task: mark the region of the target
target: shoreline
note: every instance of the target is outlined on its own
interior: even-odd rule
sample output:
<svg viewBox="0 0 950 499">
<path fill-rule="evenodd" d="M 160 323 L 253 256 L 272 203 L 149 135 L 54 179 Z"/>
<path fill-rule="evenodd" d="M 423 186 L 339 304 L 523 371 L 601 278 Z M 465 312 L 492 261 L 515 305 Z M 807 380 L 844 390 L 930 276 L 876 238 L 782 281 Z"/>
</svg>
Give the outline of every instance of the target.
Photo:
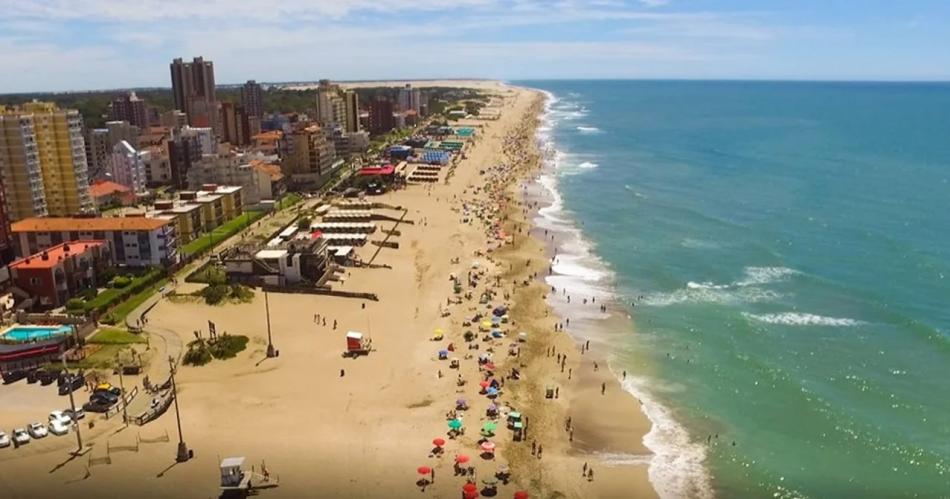
<svg viewBox="0 0 950 499">
<path fill-rule="evenodd" d="M 546 417 L 543 421 L 547 433 L 559 440 L 557 449 L 565 467 L 576 466 L 576 477 L 585 464 L 597 467 L 596 479 L 588 484 L 583 480 L 571 485 L 575 487 L 591 486 L 595 492 L 578 490 L 579 494 L 600 497 L 627 497 L 633 489 L 636 497 L 657 497 L 655 486 L 647 479 L 648 465 L 654 454 L 642 441 L 653 425 L 644 413 L 635 397 L 623 389 L 619 379 L 610 369 L 607 355 L 582 349 L 583 343 L 576 328 L 567 326 L 565 332 L 553 332 L 555 323 L 564 323 L 564 318 L 553 319 L 559 312 L 548 296 L 550 289 L 544 277 L 556 248 L 537 233 L 541 230 L 534 220 L 538 213 L 538 198 L 528 194 L 528 184 L 537 184 L 539 175 L 543 172 L 543 155 L 539 148 L 538 128 L 547 110 L 547 94 L 529 88 L 545 99 L 545 104 L 535 117 L 531 134 L 524 140 L 531 141 L 537 160 L 508 188 L 517 205 L 508 211 L 510 233 L 517 227 L 526 235 L 516 236 L 516 242 L 498 256 L 509 265 L 523 270 L 512 277 L 519 281 L 531 279 L 529 287 L 519 287 L 514 299 L 516 312 L 520 312 L 518 304 L 529 303 L 528 313 L 519 314 L 519 325 L 527 321 L 536 329 L 542 329 L 542 340 L 531 352 L 528 371 L 532 378 L 547 378 L 565 388 L 566 396 L 558 401 L 555 412 L 548 408 L 549 402 L 536 395 L 544 388 L 536 383 L 519 386 L 516 391 L 532 391 L 521 395 L 527 398 L 534 412 L 556 413 L 556 417 Z M 574 429 L 573 441 L 564 428 L 568 416 Z M 568 355 L 563 372 L 557 362 L 558 353 Z M 531 270 L 540 270 L 540 276 L 531 274 Z M 524 455 L 515 455 L 514 463 Z M 541 473 L 528 467 L 530 473 Z M 594 370 L 595 362 L 600 369 Z"/>
</svg>

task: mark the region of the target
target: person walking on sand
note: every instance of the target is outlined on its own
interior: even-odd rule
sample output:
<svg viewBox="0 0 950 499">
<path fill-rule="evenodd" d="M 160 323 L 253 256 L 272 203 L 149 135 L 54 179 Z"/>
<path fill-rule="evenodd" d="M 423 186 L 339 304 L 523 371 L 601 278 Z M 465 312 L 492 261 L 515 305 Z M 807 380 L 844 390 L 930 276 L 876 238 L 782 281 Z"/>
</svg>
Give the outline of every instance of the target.
<svg viewBox="0 0 950 499">
<path fill-rule="evenodd" d="M 430 468 L 430 477 L 431 483 L 434 483 L 435 470 L 434 468 Z"/>
<path fill-rule="evenodd" d="M 596 362 L 593 363 L 594 372 L 597 372 L 599 368 L 598 363 Z"/>
<path fill-rule="evenodd" d="M 333 323 L 333 330 L 336 330 L 337 328 L 337 320 L 334 320 Z"/>
<path fill-rule="evenodd" d="M 605 393 L 606 388 L 606 384 L 604 381 L 602 384 L 602 395 L 606 394 Z"/>
<path fill-rule="evenodd" d="M 622 373 L 622 380 L 625 381 L 627 374 L 628 373 L 624 370 Z"/>
<path fill-rule="evenodd" d="M 588 464 L 587 462 L 584 462 L 582 469 L 582 476 L 585 477 L 587 476 Z"/>
<path fill-rule="evenodd" d="M 542 456 L 542 454 L 543 448 L 541 444 L 538 445 L 537 454 L 537 458 L 540 460 Z"/>
<path fill-rule="evenodd" d="M 592 467 L 591 466 L 588 470 L 588 481 L 593 481 L 594 477 L 594 472 Z"/>
<path fill-rule="evenodd" d="M 344 377 L 345 375 L 345 370 L 341 368 L 340 371 L 340 377 Z"/>
<path fill-rule="evenodd" d="M 571 380 L 572 378 L 572 368 L 569 368 L 568 371 L 568 380 Z M 562 373 L 563 371 L 563 365 L 562 367 Z"/>
<path fill-rule="evenodd" d="M 536 441 L 532 440 L 532 448 L 531 452 L 532 456 L 536 455 L 537 449 L 537 445 Z"/>
</svg>

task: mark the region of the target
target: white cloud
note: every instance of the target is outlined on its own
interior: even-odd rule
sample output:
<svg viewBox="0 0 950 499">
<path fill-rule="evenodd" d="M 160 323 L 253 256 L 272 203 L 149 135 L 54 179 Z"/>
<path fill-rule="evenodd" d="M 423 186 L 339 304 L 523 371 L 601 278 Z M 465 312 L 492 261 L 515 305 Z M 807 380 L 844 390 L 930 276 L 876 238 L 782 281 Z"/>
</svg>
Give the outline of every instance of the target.
<svg viewBox="0 0 950 499">
<path fill-rule="evenodd" d="M 670 3 L 670 0 L 639 0 L 640 3 L 648 7 L 659 7 L 667 5 Z"/>
</svg>

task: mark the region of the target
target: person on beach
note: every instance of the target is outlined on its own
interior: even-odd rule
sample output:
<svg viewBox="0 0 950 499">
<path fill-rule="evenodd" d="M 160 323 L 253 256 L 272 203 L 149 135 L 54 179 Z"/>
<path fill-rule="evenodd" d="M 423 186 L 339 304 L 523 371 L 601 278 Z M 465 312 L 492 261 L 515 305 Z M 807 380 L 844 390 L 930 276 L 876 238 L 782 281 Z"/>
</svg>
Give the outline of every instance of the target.
<svg viewBox="0 0 950 499">
<path fill-rule="evenodd" d="M 622 373 L 622 380 L 625 381 L 627 374 L 628 373 L 624 370 Z"/>
<path fill-rule="evenodd" d="M 537 445 L 536 441 L 533 440 L 532 443 L 532 448 L 531 452 L 532 456 L 536 455 L 537 449 Z"/>
<path fill-rule="evenodd" d="M 572 369 L 571 367 L 568 371 L 568 380 L 571 380 L 572 376 Z M 563 371 L 563 365 L 562 367 L 562 373 Z"/>
<path fill-rule="evenodd" d="M 585 477 L 587 476 L 588 464 L 587 462 L 584 462 L 582 469 L 582 476 Z"/>
<path fill-rule="evenodd" d="M 602 384 L 602 395 L 606 394 L 605 393 L 606 388 L 606 384 L 604 381 Z"/>
<path fill-rule="evenodd" d="M 591 466 L 588 470 L 588 481 L 593 481 L 594 479 L 594 472 Z"/>
<path fill-rule="evenodd" d="M 593 363 L 593 368 L 594 372 L 597 372 L 599 369 L 598 363 L 596 362 Z"/>
</svg>

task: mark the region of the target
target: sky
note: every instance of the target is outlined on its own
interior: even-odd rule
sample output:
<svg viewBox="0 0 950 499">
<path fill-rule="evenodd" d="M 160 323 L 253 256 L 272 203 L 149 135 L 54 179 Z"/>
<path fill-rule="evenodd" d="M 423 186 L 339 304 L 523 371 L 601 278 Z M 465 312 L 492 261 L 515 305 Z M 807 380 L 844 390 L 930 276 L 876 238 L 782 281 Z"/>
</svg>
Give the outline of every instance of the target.
<svg viewBox="0 0 950 499">
<path fill-rule="evenodd" d="M 218 84 L 239 83 L 252 78 L 263 82 L 432 78 L 487 78 L 508 80 L 563 78 L 870 80 L 950 80 L 950 0 L 334 0 L 0 0 L 0 93 L 170 86 L 168 63 L 175 57 L 203 56 L 213 61 Z"/>
</svg>

